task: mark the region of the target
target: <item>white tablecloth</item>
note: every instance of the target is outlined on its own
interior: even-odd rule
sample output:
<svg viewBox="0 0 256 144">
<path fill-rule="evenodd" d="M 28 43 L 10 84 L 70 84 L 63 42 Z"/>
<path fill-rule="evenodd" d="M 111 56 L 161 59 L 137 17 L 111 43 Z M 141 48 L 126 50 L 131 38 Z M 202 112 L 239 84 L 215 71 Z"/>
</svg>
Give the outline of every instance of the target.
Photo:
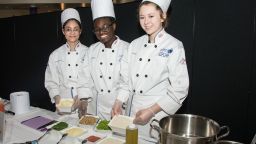
<svg viewBox="0 0 256 144">
<path fill-rule="evenodd" d="M 70 124 L 73 125 L 77 125 L 78 119 L 78 117 L 66 116 L 61 116 L 55 113 L 44 109 L 33 107 L 30 108 L 32 109 L 28 113 L 16 116 L 13 116 L 9 114 L 5 114 L 6 126 L 4 135 L 4 142 L 1 144 L 6 144 L 23 143 L 27 141 L 31 141 L 36 139 L 43 135 L 44 133 L 21 124 L 22 121 L 37 116 L 43 116 L 51 119 L 65 121 Z M 98 132 L 93 130 L 93 127 L 88 127 L 87 129 L 88 131 L 81 137 L 85 138 L 91 135 L 94 135 L 102 137 L 112 137 L 120 139 L 125 140 L 125 137 L 114 135 L 111 131 L 102 133 L 103 132 Z M 46 135 L 41 141 L 42 144 L 51 144 L 48 142 L 42 142 L 53 137 L 50 136 L 50 135 Z M 141 138 L 139 138 L 139 144 L 150 144 L 150 142 L 146 141 Z M 59 139 L 58 136 L 53 136 L 58 139 Z M 71 139 L 65 138 L 69 141 Z M 86 144 L 90 144 L 88 141 Z"/>
</svg>

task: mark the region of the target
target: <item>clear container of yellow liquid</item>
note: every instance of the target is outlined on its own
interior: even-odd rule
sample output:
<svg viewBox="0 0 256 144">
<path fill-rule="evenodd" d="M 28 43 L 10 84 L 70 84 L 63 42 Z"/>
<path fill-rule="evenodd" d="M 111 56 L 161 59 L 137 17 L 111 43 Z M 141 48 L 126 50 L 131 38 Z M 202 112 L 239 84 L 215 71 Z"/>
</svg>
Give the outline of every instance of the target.
<svg viewBox="0 0 256 144">
<path fill-rule="evenodd" d="M 131 124 L 127 126 L 126 131 L 126 144 L 138 144 L 138 129 L 135 124 Z"/>
</svg>

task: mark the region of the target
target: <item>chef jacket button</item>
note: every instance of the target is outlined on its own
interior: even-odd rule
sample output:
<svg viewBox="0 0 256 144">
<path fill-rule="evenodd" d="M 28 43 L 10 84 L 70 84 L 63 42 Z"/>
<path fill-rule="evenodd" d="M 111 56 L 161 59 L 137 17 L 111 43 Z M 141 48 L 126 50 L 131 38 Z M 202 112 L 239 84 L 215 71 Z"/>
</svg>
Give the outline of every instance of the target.
<svg viewBox="0 0 256 144">
<path fill-rule="evenodd" d="M 111 77 L 108 78 L 111 79 Z"/>
<path fill-rule="evenodd" d="M 139 77 L 139 74 L 136 74 L 136 77 Z"/>
<path fill-rule="evenodd" d="M 141 95 L 143 92 L 141 89 L 140 91 Z"/>
<path fill-rule="evenodd" d="M 110 65 L 113 65 L 111 62 Z"/>
<path fill-rule="evenodd" d="M 142 58 L 139 58 L 139 61 L 142 61 Z"/>
<path fill-rule="evenodd" d="M 71 76 L 68 77 L 71 78 Z"/>
<path fill-rule="evenodd" d="M 104 63 L 100 62 L 100 66 L 101 65 Z"/>
<path fill-rule="evenodd" d="M 78 66 L 78 64 L 75 65 Z"/>
<path fill-rule="evenodd" d="M 104 76 L 100 75 L 100 79 L 101 78 Z"/>
<path fill-rule="evenodd" d="M 67 65 L 70 66 L 70 64 Z"/>
<path fill-rule="evenodd" d="M 108 90 L 108 94 L 109 93 L 112 91 Z"/>
<path fill-rule="evenodd" d="M 147 44 L 145 44 L 144 47 L 147 47 Z"/>
<path fill-rule="evenodd" d="M 76 55 L 78 55 L 78 52 L 76 52 Z"/>
<path fill-rule="evenodd" d="M 104 49 L 101 51 L 104 52 Z"/>
<path fill-rule="evenodd" d="M 148 62 L 150 62 L 150 59 L 148 59 Z"/>
<path fill-rule="evenodd" d="M 103 92 L 103 89 L 101 89 L 101 92 Z"/>
<path fill-rule="evenodd" d="M 149 75 L 145 75 L 145 78 L 149 77 L 147 76 Z"/>
<path fill-rule="evenodd" d="M 153 46 L 156 48 L 157 48 L 157 45 Z"/>
<path fill-rule="evenodd" d="M 68 52 L 68 56 L 70 53 L 71 52 Z"/>
<path fill-rule="evenodd" d="M 134 88 L 133 92 L 135 93 L 136 92 Z"/>
<path fill-rule="evenodd" d="M 114 53 L 114 50 L 111 51 Z"/>
</svg>

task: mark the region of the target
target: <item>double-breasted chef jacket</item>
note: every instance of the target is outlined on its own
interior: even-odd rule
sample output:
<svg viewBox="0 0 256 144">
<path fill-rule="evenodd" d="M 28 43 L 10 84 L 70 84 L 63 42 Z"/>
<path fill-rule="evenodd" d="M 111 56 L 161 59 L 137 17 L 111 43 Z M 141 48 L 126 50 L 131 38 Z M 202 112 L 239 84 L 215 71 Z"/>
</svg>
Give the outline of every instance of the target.
<svg viewBox="0 0 256 144">
<path fill-rule="evenodd" d="M 57 95 L 58 95 L 62 98 L 72 98 L 76 96 L 77 94 L 77 83 L 79 78 L 78 75 L 80 68 L 85 62 L 85 55 L 87 55 L 88 49 L 89 48 L 79 42 L 78 43 L 75 48 L 75 51 L 70 51 L 70 49 L 68 43 L 65 44 L 60 47 L 52 52 L 50 55 L 48 63 L 45 74 L 45 86 L 49 93 L 52 102 L 54 103 L 54 101 L 53 97 Z M 83 78 L 84 82 L 88 82 L 87 78 Z M 88 86 L 87 93 L 90 93 L 90 90 Z"/>
<path fill-rule="evenodd" d="M 147 34 L 138 38 L 131 42 L 128 49 L 128 55 L 127 60 L 122 61 L 123 69 L 121 73 L 125 77 L 129 77 L 124 79 L 127 83 L 122 84 L 117 98 L 124 103 L 127 99 L 129 90 L 132 94 L 131 100 L 130 116 L 135 117 L 136 112 L 144 108 L 148 108 L 156 103 L 161 107 L 163 111 L 155 115 L 155 118 L 159 119 L 170 114 L 174 114 L 181 106 L 188 93 L 189 79 L 186 62 L 185 53 L 182 42 L 181 42 L 169 34 L 163 29 L 157 35 L 155 39 L 155 43 L 149 43 L 149 38 Z M 149 122 L 143 129 L 139 127 L 140 133 L 146 133 L 147 136 L 149 132 Z"/>
<path fill-rule="evenodd" d="M 90 70 L 96 92 L 96 112 L 99 117 L 110 120 L 112 107 L 114 103 L 117 96 L 117 91 L 119 88 L 120 78 L 121 60 L 125 54 L 126 56 L 127 54 L 127 50 L 129 45 L 130 44 L 122 40 L 117 36 L 116 35 L 117 39 L 113 42 L 111 48 L 105 48 L 104 44 L 100 42 L 98 42 L 90 46 L 89 51 L 89 58 Z"/>
</svg>

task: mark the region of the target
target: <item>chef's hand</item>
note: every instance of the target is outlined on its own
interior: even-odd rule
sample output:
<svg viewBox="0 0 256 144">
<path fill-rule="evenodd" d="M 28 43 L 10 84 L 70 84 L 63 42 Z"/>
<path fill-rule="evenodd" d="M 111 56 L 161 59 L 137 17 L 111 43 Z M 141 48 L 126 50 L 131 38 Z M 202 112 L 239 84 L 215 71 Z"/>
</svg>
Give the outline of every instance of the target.
<svg viewBox="0 0 256 144">
<path fill-rule="evenodd" d="M 112 117 L 116 115 L 122 114 L 122 102 L 118 100 L 115 100 L 115 102 L 112 108 L 111 115 Z"/>
<path fill-rule="evenodd" d="M 71 108 L 71 110 L 72 112 L 76 110 L 78 107 L 79 109 L 80 102 L 80 98 L 79 100 L 78 96 L 76 96 L 73 98 L 74 102 Z"/>
<path fill-rule="evenodd" d="M 78 110 L 78 115 L 79 119 L 83 116 L 87 114 L 88 100 L 84 99 L 80 99 L 80 102 Z"/>
<path fill-rule="evenodd" d="M 151 118 L 155 116 L 155 114 L 162 110 L 160 106 L 158 104 L 154 104 L 154 105 L 148 108 L 140 110 L 137 112 L 135 117 L 133 121 L 134 124 L 144 125 L 148 123 L 151 119 Z"/>
<path fill-rule="evenodd" d="M 55 105 L 59 104 L 59 103 L 61 99 L 62 98 L 58 95 L 54 96 Z"/>
<path fill-rule="evenodd" d="M 144 125 L 148 123 L 151 118 L 155 115 L 150 109 L 151 108 L 146 108 L 148 109 L 143 109 L 138 111 L 136 114 L 135 119 L 133 121 L 134 124 Z"/>
<path fill-rule="evenodd" d="M 56 95 L 54 98 L 55 103 L 56 111 L 58 114 L 62 115 L 62 114 L 59 110 L 57 106 L 60 102 L 61 98 L 59 95 Z"/>
</svg>

